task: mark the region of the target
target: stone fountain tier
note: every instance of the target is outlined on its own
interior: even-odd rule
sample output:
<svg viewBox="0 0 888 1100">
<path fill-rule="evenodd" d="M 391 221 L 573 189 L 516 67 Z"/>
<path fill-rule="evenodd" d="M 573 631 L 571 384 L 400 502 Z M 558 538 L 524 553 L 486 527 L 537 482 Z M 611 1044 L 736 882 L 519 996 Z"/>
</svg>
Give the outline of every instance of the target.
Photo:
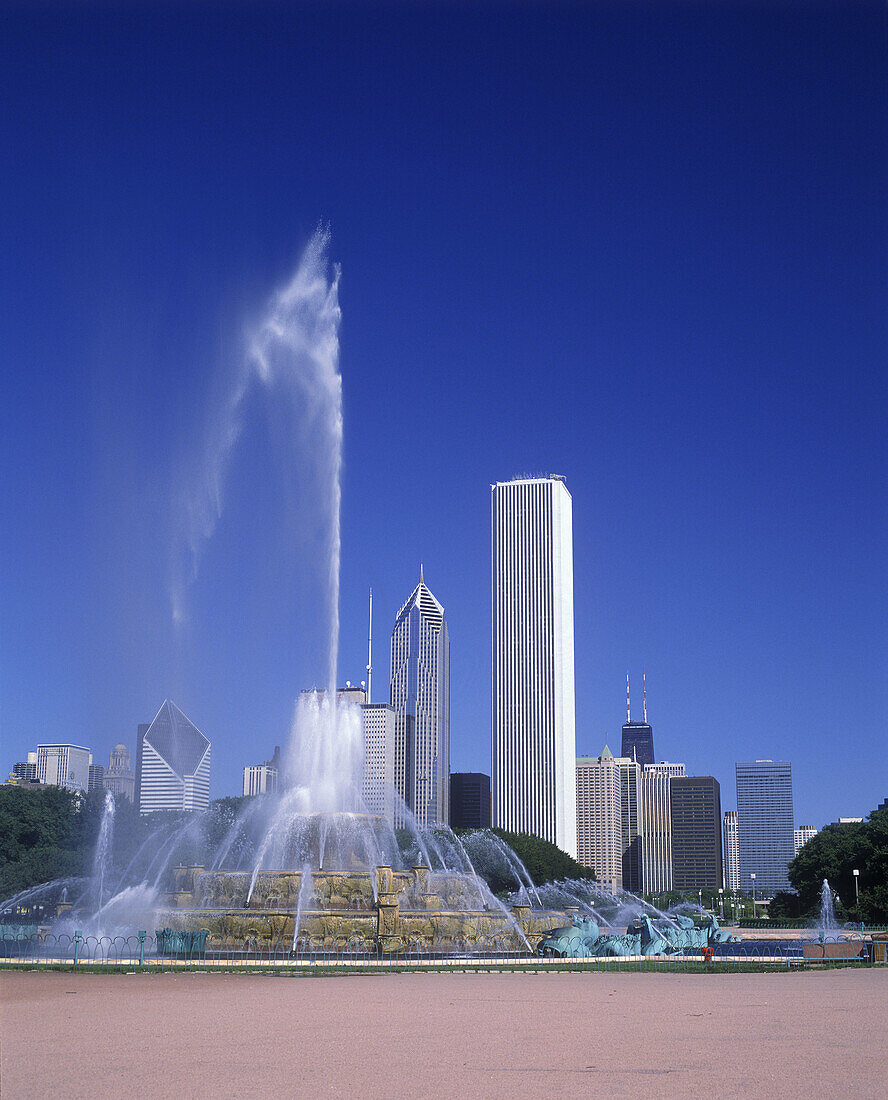
<svg viewBox="0 0 888 1100">
<path fill-rule="evenodd" d="M 484 902 L 478 882 L 470 876 L 456 872 L 431 871 L 424 866 L 401 872 L 383 864 L 371 870 L 330 869 L 310 871 L 311 890 L 302 897 L 302 908 L 308 910 L 342 910 L 375 911 L 381 895 L 393 895 L 401 909 L 436 910 L 482 910 Z M 249 873 L 207 871 L 198 866 L 178 867 L 173 871 L 173 888 L 165 896 L 166 906 L 175 909 L 184 908 L 274 910 L 297 909 L 303 890 L 304 871 L 267 870 L 259 872 L 251 894 Z"/>
<path fill-rule="evenodd" d="M 410 949 L 447 952 L 526 949 L 525 937 L 533 949 L 543 936 L 565 922 L 565 913 L 532 909 L 526 905 L 516 905 L 509 911 L 483 906 L 476 881 L 469 876 L 451 872 L 432 872 L 423 867 L 401 872 L 382 865 L 370 871 L 325 870 L 311 872 L 311 892 L 298 905 L 303 873 L 296 871 L 260 871 L 248 907 L 249 875 L 207 871 L 200 867 L 179 867 L 174 873 L 174 889 L 166 897 L 167 908 L 156 913 L 158 926 L 187 931 L 210 930 L 210 947 L 233 948 L 247 941 L 259 947 L 291 946 L 298 914 L 299 928 L 296 945 L 311 950 L 394 951 Z"/>
</svg>

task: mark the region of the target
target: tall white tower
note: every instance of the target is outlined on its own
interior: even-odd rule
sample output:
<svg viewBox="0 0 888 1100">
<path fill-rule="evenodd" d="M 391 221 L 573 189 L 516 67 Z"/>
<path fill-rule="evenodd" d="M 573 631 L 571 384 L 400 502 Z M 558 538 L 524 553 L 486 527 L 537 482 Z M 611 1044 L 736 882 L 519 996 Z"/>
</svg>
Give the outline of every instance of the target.
<svg viewBox="0 0 888 1100">
<path fill-rule="evenodd" d="M 449 823 L 449 705 L 450 643 L 444 609 L 425 584 L 421 566 L 419 583 L 397 615 L 391 638 L 391 705 L 395 712 L 395 746 L 394 771 L 395 787 L 415 816 L 418 824 Z"/>
<path fill-rule="evenodd" d="M 549 840 L 576 859 L 577 845 L 572 536 L 572 499 L 561 476 L 520 478 L 491 485 L 492 591 L 492 813 L 494 825 L 513 831 L 528 832 Z"/>
</svg>

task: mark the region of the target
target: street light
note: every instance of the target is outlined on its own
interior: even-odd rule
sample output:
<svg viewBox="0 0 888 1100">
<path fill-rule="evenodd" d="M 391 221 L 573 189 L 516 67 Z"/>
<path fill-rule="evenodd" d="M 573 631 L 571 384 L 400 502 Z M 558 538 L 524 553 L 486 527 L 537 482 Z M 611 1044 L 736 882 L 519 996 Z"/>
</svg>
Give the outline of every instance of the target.
<svg viewBox="0 0 888 1100">
<path fill-rule="evenodd" d="M 854 878 L 855 892 L 855 908 L 859 907 L 859 869 L 853 869 L 852 872 Z"/>
<path fill-rule="evenodd" d="M 723 888 L 719 888 L 718 891 L 719 895 L 720 913 L 721 919 L 724 920 L 724 892 Z"/>
<path fill-rule="evenodd" d="M 756 879 L 756 873 L 751 873 L 750 875 L 752 882 L 752 886 L 753 916 L 755 916 L 756 908 L 756 897 L 755 893 Z"/>
</svg>

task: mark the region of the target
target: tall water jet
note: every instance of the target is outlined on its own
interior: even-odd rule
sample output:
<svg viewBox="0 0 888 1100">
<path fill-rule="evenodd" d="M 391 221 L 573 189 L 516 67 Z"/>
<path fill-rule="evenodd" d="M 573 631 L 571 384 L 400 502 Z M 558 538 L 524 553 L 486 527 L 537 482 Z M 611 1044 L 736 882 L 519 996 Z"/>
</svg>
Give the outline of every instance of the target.
<svg viewBox="0 0 888 1100">
<path fill-rule="evenodd" d="M 824 878 L 821 890 L 821 900 L 818 927 L 823 933 L 831 930 L 835 930 L 837 926 L 837 922 L 835 914 L 832 891 L 827 879 Z"/>
<path fill-rule="evenodd" d="M 103 811 L 93 861 L 93 881 L 96 900 L 96 908 L 101 909 L 104 904 L 104 884 L 110 867 L 115 809 L 115 798 L 110 788 L 105 795 Z"/>
<path fill-rule="evenodd" d="M 256 385 L 283 398 L 277 405 L 290 417 L 289 436 L 303 443 L 294 467 L 307 478 L 306 493 L 311 499 L 299 503 L 315 517 L 321 534 L 322 594 L 326 624 L 324 687 L 335 688 L 338 644 L 342 438 L 342 387 L 338 368 L 340 308 L 338 302 L 339 268 L 328 263 L 329 230 L 320 227 L 310 240 L 290 281 L 270 297 L 260 320 L 249 335 L 245 358 L 208 428 L 206 441 L 194 475 L 177 493 L 177 536 L 170 578 L 170 593 L 173 621 L 178 624 L 186 619 L 185 596 L 189 583 L 195 579 L 204 545 L 213 534 L 223 509 L 225 477 L 242 429 L 245 398 Z"/>
</svg>

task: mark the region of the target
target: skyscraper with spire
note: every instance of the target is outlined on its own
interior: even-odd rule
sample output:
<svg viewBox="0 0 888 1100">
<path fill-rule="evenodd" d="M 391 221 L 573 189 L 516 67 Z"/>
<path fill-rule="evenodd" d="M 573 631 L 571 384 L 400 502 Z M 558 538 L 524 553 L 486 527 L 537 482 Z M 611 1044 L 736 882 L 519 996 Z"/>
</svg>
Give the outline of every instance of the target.
<svg viewBox="0 0 888 1100">
<path fill-rule="evenodd" d="M 425 584 L 421 565 L 419 583 L 398 613 L 391 637 L 391 665 L 390 702 L 395 711 L 395 787 L 420 825 L 449 822 L 449 698 L 450 642 L 444 609 Z"/>
<path fill-rule="evenodd" d="M 622 736 L 621 753 L 623 757 L 634 759 L 642 766 L 653 764 L 655 760 L 652 728 L 647 719 L 646 694 L 646 677 L 643 670 L 643 722 L 631 720 L 629 674 L 627 669 L 626 685 L 627 693 L 627 721 L 622 727 Z"/>
</svg>

